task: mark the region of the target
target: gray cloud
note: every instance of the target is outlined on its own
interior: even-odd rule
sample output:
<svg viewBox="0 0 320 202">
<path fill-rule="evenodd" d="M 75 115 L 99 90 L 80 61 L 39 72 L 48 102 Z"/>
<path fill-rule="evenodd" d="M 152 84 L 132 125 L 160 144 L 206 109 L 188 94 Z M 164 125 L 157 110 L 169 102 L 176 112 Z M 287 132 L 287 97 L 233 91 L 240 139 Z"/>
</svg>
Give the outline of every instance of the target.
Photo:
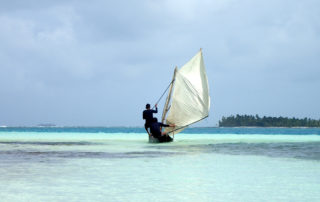
<svg viewBox="0 0 320 202">
<path fill-rule="evenodd" d="M 201 125 L 213 125 L 223 116 L 238 113 L 319 118 L 318 104 L 320 97 L 316 92 L 320 86 L 319 72 L 320 22 L 319 2 L 314 0 L 300 1 L 255 1 L 251 0 L 181 1 L 93 1 L 33 1 L 24 2 L 18 1 L 0 2 L 0 97 L 0 125 L 33 125 L 43 122 L 51 122 L 63 125 L 103 125 L 107 126 L 124 125 L 142 125 L 141 112 L 146 102 L 155 102 L 170 81 L 174 65 L 181 66 L 197 52 L 201 46 L 204 50 L 204 57 L 210 83 L 212 102 L 211 117 Z"/>
</svg>

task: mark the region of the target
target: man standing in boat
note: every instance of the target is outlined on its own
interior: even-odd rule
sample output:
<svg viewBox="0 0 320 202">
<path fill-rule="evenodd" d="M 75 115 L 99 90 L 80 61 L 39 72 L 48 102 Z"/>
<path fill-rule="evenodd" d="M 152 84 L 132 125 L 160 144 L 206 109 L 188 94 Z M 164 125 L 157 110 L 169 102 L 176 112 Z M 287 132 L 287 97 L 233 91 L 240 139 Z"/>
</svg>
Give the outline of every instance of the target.
<svg viewBox="0 0 320 202">
<path fill-rule="evenodd" d="M 149 129 L 153 120 L 153 113 L 157 113 L 158 111 L 157 104 L 155 104 L 155 106 L 156 110 L 150 109 L 150 104 L 146 104 L 146 110 L 143 111 L 143 119 L 145 119 L 145 128 L 148 134 L 150 135 L 150 133 L 148 129 L 148 127 Z"/>
</svg>

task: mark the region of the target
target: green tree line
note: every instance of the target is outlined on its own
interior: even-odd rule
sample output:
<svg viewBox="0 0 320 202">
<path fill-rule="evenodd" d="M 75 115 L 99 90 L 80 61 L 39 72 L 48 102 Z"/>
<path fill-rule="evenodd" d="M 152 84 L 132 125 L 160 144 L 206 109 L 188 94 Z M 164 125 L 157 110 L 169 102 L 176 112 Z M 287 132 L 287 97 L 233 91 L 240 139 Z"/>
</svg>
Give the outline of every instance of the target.
<svg viewBox="0 0 320 202">
<path fill-rule="evenodd" d="M 299 119 L 299 118 L 277 117 L 265 117 L 267 116 L 259 117 L 258 115 L 252 116 L 254 115 L 241 115 L 237 114 L 236 116 L 232 115 L 228 117 L 222 117 L 222 118 L 219 122 L 219 127 L 237 127 L 246 126 L 251 127 L 249 126 L 258 127 L 320 127 L 320 119 L 318 120 L 307 118 Z"/>
</svg>

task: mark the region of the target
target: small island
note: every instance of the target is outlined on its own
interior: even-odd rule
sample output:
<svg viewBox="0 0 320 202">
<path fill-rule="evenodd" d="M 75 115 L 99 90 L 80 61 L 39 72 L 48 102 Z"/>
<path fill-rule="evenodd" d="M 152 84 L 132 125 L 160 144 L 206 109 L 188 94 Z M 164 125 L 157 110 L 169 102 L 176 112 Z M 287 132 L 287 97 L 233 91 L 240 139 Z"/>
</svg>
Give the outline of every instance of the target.
<svg viewBox="0 0 320 202">
<path fill-rule="evenodd" d="M 259 117 L 259 115 L 241 115 L 237 114 L 236 116 L 232 115 L 228 117 L 222 117 L 222 118 L 219 122 L 219 127 L 320 127 L 320 119 L 318 120 L 307 118 L 299 119 L 299 118 L 277 117 L 266 117 L 268 116 Z"/>
</svg>

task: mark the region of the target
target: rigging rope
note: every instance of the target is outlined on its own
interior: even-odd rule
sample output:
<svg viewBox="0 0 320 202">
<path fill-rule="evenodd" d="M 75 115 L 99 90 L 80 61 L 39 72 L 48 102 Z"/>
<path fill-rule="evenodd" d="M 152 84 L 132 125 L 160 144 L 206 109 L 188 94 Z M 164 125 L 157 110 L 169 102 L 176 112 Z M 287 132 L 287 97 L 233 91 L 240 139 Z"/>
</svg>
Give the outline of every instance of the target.
<svg viewBox="0 0 320 202">
<path fill-rule="evenodd" d="M 157 105 L 167 91 L 172 83 L 173 83 L 174 80 L 172 80 L 169 84 L 168 86 L 158 100 L 152 108 L 152 109 L 156 107 L 154 106 Z"/>
</svg>

